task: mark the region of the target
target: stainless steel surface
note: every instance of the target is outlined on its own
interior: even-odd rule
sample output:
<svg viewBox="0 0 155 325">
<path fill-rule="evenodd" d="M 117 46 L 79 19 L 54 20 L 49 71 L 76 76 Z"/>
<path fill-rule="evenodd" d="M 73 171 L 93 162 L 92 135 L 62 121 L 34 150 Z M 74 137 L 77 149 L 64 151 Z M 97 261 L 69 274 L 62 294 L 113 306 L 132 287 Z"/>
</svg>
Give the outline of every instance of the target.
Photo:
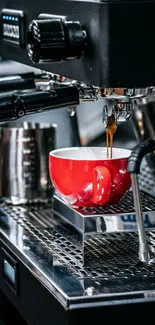
<svg viewBox="0 0 155 325">
<path fill-rule="evenodd" d="M 114 206 L 100 206 L 87 208 L 83 207 L 76 208 L 70 207 L 60 198 L 56 195 L 54 196 L 53 209 L 55 213 L 63 217 L 69 224 L 73 226 L 81 232 L 86 233 L 105 233 L 119 231 L 119 232 L 130 231 L 136 231 L 136 214 L 134 206 L 133 195 L 132 191 L 129 191 L 125 196 L 120 202 L 120 203 Z M 142 191 L 141 191 L 143 215 L 145 221 L 145 225 L 147 228 L 155 226 L 154 222 L 155 212 L 155 201 L 154 197 Z M 124 225 L 131 222 L 131 226 L 125 227 Z M 146 223 L 146 219 L 148 220 Z"/>
<path fill-rule="evenodd" d="M 40 89 L 47 89 L 51 90 L 54 87 L 59 85 L 64 86 L 69 86 L 75 85 L 79 90 L 79 94 L 80 102 L 83 103 L 92 102 L 102 98 L 108 100 L 108 106 L 103 106 L 103 120 L 106 128 L 107 124 L 107 117 L 114 113 L 117 122 L 122 122 L 127 120 L 131 118 L 133 114 L 133 108 L 136 101 L 143 100 L 148 100 L 145 98 L 150 98 L 149 95 L 153 93 L 153 88 L 137 89 L 123 89 L 115 88 L 117 89 L 109 88 L 101 89 L 101 88 L 90 85 L 63 77 L 57 76 L 53 74 L 50 74 L 49 80 L 44 82 L 42 80 L 35 84 Z"/>
<path fill-rule="evenodd" d="M 90 303 L 95 306 L 102 305 L 116 304 L 123 303 L 133 302 L 154 300 L 155 284 L 155 266 L 142 263 L 138 261 L 138 237 L 137 232 L 111 233 L 104 234 L 98 239 L 92 233 L 87 244 L 94 254 L 91 265 L 91 267 L 80 267 L 75 256 L 80 256 L 80 252 L 76 248 L 70 241 L 57 232 L 57 243 L 53 239 L 53 229 L 54 221 L 51 205 L 42 204 L 29 207 L 23 206 L 14 207 L 3 203 L 0 210 L 0 240 L 11 249 L 20 260 L 39 281 L 45 285 L 48 290 L 54 295 L 65 308 L 74 308 L 74 305 L 78 306 Z M 147 230 L 148 243 L 150 247 L 151 254 L 155 253 L 155 228 Z M 96 254 L 104 255 L 104 264 L 97 268 L 94 268 L 93 260 Z M 152 201 L 150 207 L 151 210 Z"/>
<path fill-rule="evenodd" d="M 126 121 L 132 117 L 137 130 L 139 134 L 139 131 L 143 136 L 141 129 L 141 123 L 139 123 L 139 112 L 143 106 L 144 113 L 140 113 L 145 115 L 146 119 L 148 120 L 148 116 L 147 107 L 150 105 L 154 106 L 155 100 L 155 87 L 141 88 L 102 88 L 96 87 L 92 85 L 88 85 L 82 82 L 76 80 L 72 80 L 66 77 L 62 77 L 51 73 L 52 74 L 47 74 L 48 78 L 36 81 L 36 88 L 44 90 L 51 90 L 55 87 L 60 86 L 76 86 L 79 90 L 79 98 L 81 103 L 92 102 L 102 98 L 108 100 L 108 106 L 103 106 L 103 120 L 106 128 L 107 124 L 107 117 L 111 115 L 113 111 L 117 122 L 121 122 Z M 152 128 L 149 126 L 145 132 L 149 132 L 149 137 L 153 137 L 154 130 L 152 134 Z M 147 122 L 148 126 L 150 125 L 150 120 Z"/>
<path fill-rule="evenodd" d="M 154 88 L 152 87 L 148 87 L 150 88 L 143 88 L 139 89 L 135 88 L 127 89 L 129 88 L 114 88 L 102 89 L 102 96 L 109 100 L 110 103 L 111 101 L 111 108 L 109 104 L 106 111 L 104 109 L 104 121 L 106 124 L 107 118 L 111 113 L 112 108 L 115 111 L 116 121 L 120 121 L 122 122 L 127 120 L 133 117 L 134 121 L 138 110 L 140 110 L 141 106 L 145 107 L 144 110 L 146 110 L 145 114 L 147 115 L 147 109 L 145 106 L 149 105 L 155 101 L 154 92 Z M 139 123 L 137 129 L 141 127 Z"/>
<path fill-rule="evenodd" d="M 140 261 L 145 262 L 149 262 L 150 260 L 150 256 L 149 249 L 146 238 L 144 225 L 143 216 L 142 206 L 140 193 L 137 174 L 131 174 L 132 189 L 133 191 L 134 203 L 136 215 L 137 228 L 138 232 L 139 240 L 139 257 Z"/>
<path fill-rule="evenodd" d="M 54 241 L 58 246 L 60 245 L 57 236 L 58 231 L 64 239 L 65 238 L 72 243 L 73 247 L 80 253 L 75 258 L 77 264 L 91 267 L 93 261 L 94 268 L 104 266 L 105 260 L 105 249 L 103 239 L 106 234 L 113 233 L 137 232 L 140 237 L 140 261 L 148 261 L 149 255 L 146 256 L 147 252 L 142 250 L 146 249 L 144 245 L 145 241 L 145 231 L 141 236 L 140 222 L 136 215 L 138 211 L 135 211 L 132 192 L 128 192 L 118 205 L 107 207 L 79 208 L 72 208 L 65 204 L 59 197 L 55 196 L 53 205 L 54 213 Z M 143 212 L 141 217 L 143 218 L 146 229 L 150 229 L 155 227 L 155 199 L 141 190 Z M 94 235 L 93 244 L 96 240 L 96 248 L 95 250 L 90 246 Z M 62 249 L 66 250 L 66 247 L 62 245 Z M 101 249 L 101 243 L 103 243 L 103 247 Z M 100 253 L 99 250 L 99 242 L 100 244 Z"/>
<path fill-rule="evenodd" d="M 37 200 L 42 201 L 51 199 L 52 187 L 48 171 L 48 153 L 55 148 L 56 134 L 56 126 L 48 124 L 34 124 L 25 122 L 22 124 L 18 124 L 2 125 L 0 129 L 0 192 L 7 202 L 10 202 L 14 204 L 33 203 Z"/>
</svg>

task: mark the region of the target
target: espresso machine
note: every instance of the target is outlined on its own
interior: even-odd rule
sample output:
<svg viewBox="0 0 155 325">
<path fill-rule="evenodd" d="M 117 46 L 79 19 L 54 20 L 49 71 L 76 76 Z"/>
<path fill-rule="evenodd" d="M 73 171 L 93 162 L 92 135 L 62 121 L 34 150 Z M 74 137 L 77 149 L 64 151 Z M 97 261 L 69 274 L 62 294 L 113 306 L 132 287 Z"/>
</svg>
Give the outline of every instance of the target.
<svg viewBox="0 0 155 325">
<path fill-rule="evenodd" d="M 131 175 L 132 187 L 119 204 L 111 207 L 80 208 L 76 209 L 68 207 L 55 192 L 49 202 L 13 205 L 1 200 L 0 213 L 0 289 L 30 325 L 93 323 L 103 321 L 124 323 L 126 314 L 131 322 L 136 315 L 141 321 L 146 314 L 153 317 L 155 301 L 155 207 L 153 170 L 155 142 L 153 117 L 155 98 L 155 72 L 154 59 L 155 55 L 154 24 L 155 1 L 121 1 L 91 1 L 59 0 L 51 2 L 46 0 L 42 2 L 2 0 L 0 4 L 0 26 L 1 30 L 0 47 L 0 56 L 6 59 L 16 61 L 38 69 L 42 72 L 27 78 L 18 75 L 0 80 L 0 119 L 1 123 L 17 120 L 26 115 L 64 107 L 68 107 L 75 138 L 75 146 L 81 146 L 78 130 L 76 113 L 79 103 L 92 102 L 103 98 L 103 114 L 101 123 L 107 128 L 108 118 L 112 114 L 119 129 L 119 121 L 132 120 L 139 140 L 145 140 L 133 150 L 129 159 L 128 170 Z M 146 158 L 144 163 L 143 157 L 150 153 Z"/>
</svg>

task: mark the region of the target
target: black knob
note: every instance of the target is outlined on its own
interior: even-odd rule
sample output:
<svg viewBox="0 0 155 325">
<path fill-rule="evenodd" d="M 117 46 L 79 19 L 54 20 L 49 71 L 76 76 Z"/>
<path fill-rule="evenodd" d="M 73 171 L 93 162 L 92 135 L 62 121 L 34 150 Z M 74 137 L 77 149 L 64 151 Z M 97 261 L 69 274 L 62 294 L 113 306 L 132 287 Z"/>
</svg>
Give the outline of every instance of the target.
<svg viewBox="0 0 155 325">
<path fill-rule="evenodd" d="M 29 26 L 27 36 L 27 42 L 28 54 L 31 59 L 34 63 L 49 62 L 53 62 L 71 59 L 77 59 L 81 57 L 84 51 L 86 43 L 86 33 L 82 28 L 79 22 L 70 22 L 60 19 L 46 19 L 42 20 L 33 20 Z"/>
</svg>

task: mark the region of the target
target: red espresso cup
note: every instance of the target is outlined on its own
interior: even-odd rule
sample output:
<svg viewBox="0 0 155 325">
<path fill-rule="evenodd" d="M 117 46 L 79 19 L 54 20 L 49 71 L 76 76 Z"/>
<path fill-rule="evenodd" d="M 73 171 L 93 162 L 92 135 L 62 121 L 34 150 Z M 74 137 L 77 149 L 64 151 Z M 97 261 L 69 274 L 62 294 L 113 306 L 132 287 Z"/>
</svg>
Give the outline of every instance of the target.
<svg viewBox="0 0 155 325">
<path fill-rule="evenodd" d="M 113 148 L 113 159 L 107 158 L 107 149 L 102 147 L 75 147 L 73 148 L 66 148 L 54 150 L 49 153 L 49 171 L 51 180 L 57 192 L 67 204 L 77 207 L 91 207 L 97 205 L 104 205 L 106 204 L 113 205 L 119 202 L 131 185 L 130 176 L 127 171 L 128 157 L 132 154 L 130 150 L 117 148 Z"/>
</svg>

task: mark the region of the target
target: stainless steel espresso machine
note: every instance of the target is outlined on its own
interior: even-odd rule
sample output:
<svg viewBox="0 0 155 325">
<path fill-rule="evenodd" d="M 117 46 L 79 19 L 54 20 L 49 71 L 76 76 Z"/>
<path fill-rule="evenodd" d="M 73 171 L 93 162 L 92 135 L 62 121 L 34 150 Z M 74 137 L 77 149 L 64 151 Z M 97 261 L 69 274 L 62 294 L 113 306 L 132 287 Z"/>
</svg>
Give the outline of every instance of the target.
<svg viewBox="0 0 155 325">
<path fill-rule="evenodd" d="M 154 22 L 155 1 L 114 1 L 85 1 L 63 0 L 38 2 L 2 0 L 0 4 L 0 25 L 1 29 L 0 48 L 1 57 L 41 69 L 42 73 L 29 79 L 19 76 L 9 79 L 0 80 L 0 86 L 3 90 L 0 95 L 0 123 L 17 120 L 25 115 L 63 107 L 68 107 L 72 121 L 76 146 L 80 146 L 76 115 L 79 103 L 103 99 L 103 124 L 107 127 L 108 116 L 113 114 L 116 122 L 132 119 L 139 140 L 146 140 L 132 152 L 128 168 L 132 181 L 132 188 L 118 204 L 112 207 L 103 207 L 74 209 L 67 206 L 55 193 L 50 201 L 27 204 L 8 204 L 2 197 L 0 209 L 0 289 L 7 297 L 30 325 L 63 324 L 94 324 L 94 322 L 125 322 L 127 317 L 132 323 L 136 316 L 141 321 L 145 315 L 154 316 L 155 296 L 155 230 L 154 161 L 155 137 L 154 133 L 155 73 L 154 59 L 155 55 Z M 142 159 L 149 153 L 145 163 L 141 164 Z M 139 173 L 140 189 L 139 191 L 138 175 Z"/>
</svg>

